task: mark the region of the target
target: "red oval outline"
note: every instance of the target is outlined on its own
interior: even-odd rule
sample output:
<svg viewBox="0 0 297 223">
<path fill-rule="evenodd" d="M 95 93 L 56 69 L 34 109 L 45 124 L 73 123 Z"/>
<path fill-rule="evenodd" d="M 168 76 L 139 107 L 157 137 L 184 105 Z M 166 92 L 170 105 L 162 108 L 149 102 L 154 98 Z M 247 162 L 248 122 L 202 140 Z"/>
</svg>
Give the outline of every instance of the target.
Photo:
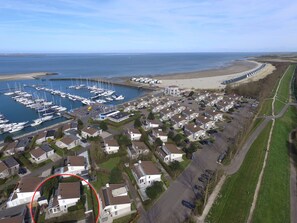
<svg viewBox="0 0 297 223">
<path fill-rule="evenodd" d="M 30 203 L 30 212 L 31 218 L 33 223 L 37 223 L 36 222 L 33 215 L 33 208 L 32 206 L 36 193 L 44 183 L 53 178 L 57 177 L 66 176 L 70 176 L 75 177 L 85 182 L 92 190 L 95 193 L 97 202 L 98 204 L 98 215 L 97 215 L 95 223 L 97 223 L 99 221 L 100 211 L 100 206 L 99 197 L 97 192 L 94 187 L 90 183 L 80 176 L 73 174 L 55 174 L 43 180 L 38 186 L 35 190 Z"/>
</svg>

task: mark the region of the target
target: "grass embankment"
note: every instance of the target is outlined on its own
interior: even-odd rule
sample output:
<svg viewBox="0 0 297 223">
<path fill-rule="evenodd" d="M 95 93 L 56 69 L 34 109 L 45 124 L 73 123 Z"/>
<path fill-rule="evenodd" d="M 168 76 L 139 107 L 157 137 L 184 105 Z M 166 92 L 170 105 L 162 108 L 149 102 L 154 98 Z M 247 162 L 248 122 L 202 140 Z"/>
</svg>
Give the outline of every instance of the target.
<svg viewBox="0 0 297 223">
<path fill-rule="evenodd" d="M 255 210 L 252 222 L 268 222 L 272 223 L 285 222 L 290 222 L 290 202 L 289 204 L 290 196 L 290 178 L 288 142 L 289 133 L 297 126 L 297 111 L 295 107 L 290 107 L 283 117 L 276 120 L 274 129 L 273 131 L 271 145 L 266 167 Z"/>
<path fill-rule="evenodd" d="M 220 222 L 232 223 L 245 222 L 247 219 L 249 211 L 253 198 L 253 196 L 261 169 L 265 154 L 266 147 L 270 129 L 271 127 L 271 123 L 266 126 L 266 127 L 252 145 L 241 167 L 238 172 L 234 175 L 230 176 L 226 181 L 223 187 L 217 200 L 211 210 L 207 218 L 207 222 Z"/>
<path fill-rule="evenodd" d="M 279 88 L 276 96 L 275 107 L 275 114 L 278 114 L 289 100 L 291 84 L 292 77 L 293 77 L 296 65 L 290 65 L 286 72 L 285 73 Z"/>
</svg>

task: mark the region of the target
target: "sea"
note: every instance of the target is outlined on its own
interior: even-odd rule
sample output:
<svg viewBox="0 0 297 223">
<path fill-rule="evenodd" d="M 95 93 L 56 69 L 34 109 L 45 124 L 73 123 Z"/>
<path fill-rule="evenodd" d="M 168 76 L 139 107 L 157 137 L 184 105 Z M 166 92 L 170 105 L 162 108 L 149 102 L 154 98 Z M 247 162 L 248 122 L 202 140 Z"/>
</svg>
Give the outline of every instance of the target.
<svg viewBox="0 0 297 223">
<path fill-rule="evenodd" d="M 35 98 L 42 98 L 54 102 L 55 105 L 60 105 L 65 107 L 70 111 L 81 106 L 80 102 L 74 102 L 66 98 L 62 98 L 59 96 L 54 96 L 47 92 L 37 90 L 31 86 L 35 86 L 45 87 L 89 98 L 93 95 L 85 88 L 79 90 L 67 88 L 72 85 L 88 84 L 115 91 L 117 95 L 122 95 L 126 98 L 121 101 L 115 101 L 107 103 L 113 105 L 129 101 L 145 94 L 145 90 L 132 87 L 117 85 L 115 84 L 93 83 L 83 81 L 65 80 L 51 80 L 51 78 L 77 78 L 96 77 L 108 79 L 115 81 L 122 77 L 157 75 L 205 70 L 227 66 L 238 60 L 244 60 L 248 58 L 261 55 L 258 53 L 167 53 L 119 54 L 110 53 L 106 54 L 0 54 L 0 75 L 39 72 L 49 72 L 58 73 L 58 76 L 50 76 L 36 80 L 24 80 L 0 81 L 0 114 L 3 114 L 11 123 L 29 121 L 39 118 L 39 114 L 34 110 L 28 108 L 12 99 L 12 97 L 2 94 L 10 90 L 21 90 L 33 94 Z M 65 118 L 58 118 L 44 123 L 36 127 L 28 127 L 19 132 L 13 133 L 0 134 L 0 141 L 10 134 L 14 137 L 26 133 L 55 124 L 65 120 Z"/>
</svg>

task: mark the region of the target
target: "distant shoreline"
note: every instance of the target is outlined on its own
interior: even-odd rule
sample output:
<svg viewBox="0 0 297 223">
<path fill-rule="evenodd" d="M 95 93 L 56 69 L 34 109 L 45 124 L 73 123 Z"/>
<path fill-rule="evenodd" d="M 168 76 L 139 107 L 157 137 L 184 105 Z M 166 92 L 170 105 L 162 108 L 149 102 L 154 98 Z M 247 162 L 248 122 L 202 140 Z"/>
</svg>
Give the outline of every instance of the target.
<svg viewBox="0 0 297 223">
<path fill-rule="evenodd" d="M 12 74 L 6 74 L 0 75 L 0 81 L 20 80 L 38 79 L 38 78 L 46 76 L 57 75 L 58 75 L 58 73 L 50 72 L 32 72 L 34 73 L 30 73 Z"/>
</svg>

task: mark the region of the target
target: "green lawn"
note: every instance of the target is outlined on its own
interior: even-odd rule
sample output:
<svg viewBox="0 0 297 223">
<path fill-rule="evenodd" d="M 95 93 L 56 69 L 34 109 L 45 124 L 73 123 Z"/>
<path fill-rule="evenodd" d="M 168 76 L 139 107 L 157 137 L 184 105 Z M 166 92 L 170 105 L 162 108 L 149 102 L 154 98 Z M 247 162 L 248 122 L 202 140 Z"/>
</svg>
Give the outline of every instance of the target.
<svg viewBox="0 0 297 223">
<path fill-rule="evenodd" d="M 277 99 L 279 99 L 275 101 L 275 114 L 277 114 L 281 111 L 284 106 L 289 100 L 291 84 L 291 80 L 293 75 L 294 75 L 294 72 L 296 65 L 290 65 L 285 74 L 279 87 L 277 94 Z"/>
<path fill-rule="evenodd" d="M 101 187 L 105 186 L 107 182 L 108 184 L 109 182 L 109 175 L 104 173 L 98 172 L 96 172 L 96 174 L 97 178 L 95 182 L 91 182 L 91 183 L 94 187 L 97 190 L 95 191 L 99 191 Z"/>
<path fill-rule="evenodd" d="M 290 90 L 291 85 L 290 85 L 292 77 L 294 74 L 294 72 L 296 65 L 290 65 L 289 68 L 285 74 L 285 75 L 282 80 L 282 82 L 279 88 L 277 93 L 277 97 L 281 100 L 288 100 L 289 96 Z"/>
<path fill-rule="evenodd" d="M 120 161 L 120 157 L 115 157 L 111 158 L 105 162 L 101 164 L 99 164 L 100 167 L 106 169 L 110 171 L 114 168 L 117 167 Z"/>
<path fill-rule="evenodd" d="M 263 102 L 259 112 L 258 116 L 268 116 L 272 114 L 272 103 L 273 99 L 267 99 L 264 101 Z"/>
<path fill-rule="evenodd" d="M 270 151 L 260 190 L 256 208 L 253 217 L 253 222 L 268 222 L 272 223 L 285 222 L 290 222 L 290 188 L 289 184 L 290 180 L 288 148 L 288 138 L 289 134 L 297 125 L 297 113 L 296 108 L 290 107 L 284 116 L 276 121 L 272 137 Z"/>
<path fill-rule="evenodd" d="M 236 174 L 229 177 L 228 178 L 223 186 L 219 196 L 217 200 L 213 206 L 207 218 L 207 222 L 224 223 L 232 223 L 245 222 L 247 219 L 250 207 L 253 199 L 253 195 L 255 190 L 258 179 L 259 174 L 261 170 L 270 129 L 271 127 L 271 122 L 262 132 L 252 145 L 240 169 Z"/>
</svg>

